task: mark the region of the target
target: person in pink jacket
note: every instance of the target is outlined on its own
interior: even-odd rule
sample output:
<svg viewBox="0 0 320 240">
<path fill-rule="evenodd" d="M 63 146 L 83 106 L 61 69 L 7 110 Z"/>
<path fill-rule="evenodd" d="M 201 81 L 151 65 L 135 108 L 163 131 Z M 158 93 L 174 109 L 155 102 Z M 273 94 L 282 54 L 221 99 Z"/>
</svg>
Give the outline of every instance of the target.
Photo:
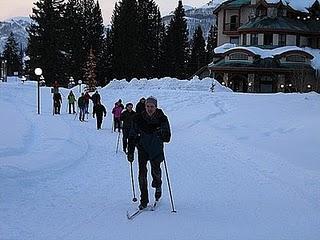
<svg viewBox="0 0 320 240">
<path fill-rule="evenodd" d="M 114 130 L 115 132 L 117 128 L 119 133 L 121 129 L 121 123 L 120 116 L 121 118 L 121 113 L 123 109 L 118 102 L 114 104 L 116 105 L 115 106 L 112 110 L 113 117 L 114 121 Z"/>
</svg>

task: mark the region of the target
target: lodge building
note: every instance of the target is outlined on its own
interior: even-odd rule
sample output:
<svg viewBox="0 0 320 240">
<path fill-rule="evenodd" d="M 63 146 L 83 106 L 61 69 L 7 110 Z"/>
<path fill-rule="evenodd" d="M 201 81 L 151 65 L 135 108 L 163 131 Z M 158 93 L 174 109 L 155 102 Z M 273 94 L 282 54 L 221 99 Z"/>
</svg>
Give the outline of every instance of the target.
<svg viewBox="0 0 320 240">
<path fill-rule="evenodd" d="M 291 1 L 290 5 L 281 1 L 269 0 L 228 0 L 219 5 L 214 11 L 217 20 L 218 34 L 218 46 L 215 50 L 213 62 L 201 69 L 195 74 L 200 77 L 211 76 L 235 91 L 244 92 L 295 92 L 320 91 L 319 72 L 316 59 L 320 57 L 320 5 L 318 0 Z"/>
</svg>

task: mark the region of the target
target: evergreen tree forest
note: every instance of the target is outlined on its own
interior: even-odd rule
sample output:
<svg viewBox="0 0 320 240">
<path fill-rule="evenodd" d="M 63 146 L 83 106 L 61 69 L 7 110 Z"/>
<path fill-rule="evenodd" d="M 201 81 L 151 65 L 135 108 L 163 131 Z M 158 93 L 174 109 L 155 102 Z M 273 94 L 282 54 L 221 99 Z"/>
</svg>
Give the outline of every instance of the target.
<svg viewBox="0 0 320 240">
<path fill-rule="evenodd" d="M 22 70 L 22 57 L 19 50 L 18 44 L 15 39 L 14 34 L 11 32 L 6 42 L 4 49 L 3 56 L 7 61 L 7 72 L 8 76 L 13 76 L 15 72 L 19 74 L 21 74 Z"/>
<path fill-rule="evenodd" d="M 70 78 L 74 77 L 75 81 L 81 80 L 85 83 L 103 86 L 113 79 L 152 78 L 157 78 L 166 76 L 184 79 L 189 77 L 206 64 L 207 59 L 205 43 L 202 34 L 201 28 L 199 27 L 192 43 L 188 43 L 188 33 L 182 1 L 178 1 L 178 5 L 174 12 L 174 16 L 168 26 L 163 25 L 159 8 L 154 0 L 120 0 L 115 5 L 111 21 L 111 27 L 105 28 L 100 7 L 98 0 L 38 0 L 34 5 L 31 16 L 33 23 L 28 30 L 29 38 L 27 53 L 30 59 L 26 63 L 26 72 L 35 80 L 34 69 L 38 67 L 42 68 L 46 83 L 49 87 L 56 81 L 62 86 L 67 86 Z"/>
</svg>

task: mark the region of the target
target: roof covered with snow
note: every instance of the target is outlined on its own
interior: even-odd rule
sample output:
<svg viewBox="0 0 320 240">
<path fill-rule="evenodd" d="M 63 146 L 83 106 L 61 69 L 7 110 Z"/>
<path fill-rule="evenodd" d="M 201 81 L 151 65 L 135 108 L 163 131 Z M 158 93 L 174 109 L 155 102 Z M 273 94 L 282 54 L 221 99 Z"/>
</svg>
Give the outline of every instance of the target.
<svg viewBox="0 0 320 240">
<path fill-rule="evenodd" d="M 260 55 L 262 59 L 263 58 L 269 58 L 269 57 L 273 58 L 274 56 L 282 54 L 286 52 L 293 51 L 302 51 L 311 55 L 314 57 L 311 61 L 312 65 L 315 69 L 320 69 L 320 50 L 318 49 L 306 48 L 302 48 L 295 46 L 290 46 L 280 47 L 272 49 L 264 49 L 257 47 L 251 47 L 237 46 L 234 44 L 227 43 L 215 48 L 214 52 L 217 54 L 223 54 L 227 52 L 227 51 L 239 49 L 250 51 L 256 55 Z"/>
</svg>

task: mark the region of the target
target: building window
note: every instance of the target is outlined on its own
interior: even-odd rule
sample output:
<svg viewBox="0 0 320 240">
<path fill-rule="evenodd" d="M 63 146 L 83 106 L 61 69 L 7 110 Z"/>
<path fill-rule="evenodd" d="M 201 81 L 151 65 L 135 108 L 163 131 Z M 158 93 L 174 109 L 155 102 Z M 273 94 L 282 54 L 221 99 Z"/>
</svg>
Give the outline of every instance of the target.
<svg viewBox="0 0 320 240">
<path fill-rule="evenodd" d="M 306 58 L 304 56 L 298 55 L 289 55 L 291 56 L 287 56 L 286 59 L 287 62 L 306 62 Z"/>
<path fill-rule="evenodd" d="M 279 38 L 278 43 L 279 46 L 286 46 L 286 34 L 279 34 Z"/>
<path fill-rule="evenodd" d="M 230 22 L 230 31 L 236 31 L 238 28 L 238 17 L 237 15 L 233 15 L 232 17 L 231 15 Z"/>
<path fill-rule="evenodd" d="M 296 35 L 296 46 L 300 47 L 300 35 Z"/>
<path fill-rule="evenodd" d="M 247 34 L 243 34 L 242 37 L 243 35 L 242 41 L 242 45 L 245 45 L 243 46 L 247 45 Z"/>
<path fill-rule="evenodd" d="M 269 45 L 273 45 L 273 34 L 272 34 L 266 33 L 268 34 L 264 34 L 264 45 L 268 46 Z"/>
<path fill-rule="evenodd" d="M 230 43 L 234 44 L 239 45 L 239 37 L 230 37 Z"/>
<path fill-rule="evenodd" d="M 243 53 L 232 53 L 234 54 L 230 54 L 229 57 L 230 60 L 248 60 L 248 55 Z"/>
<path fill-rule="evenodd" d="M 255 46 L 258 45 L 258 34 L 251 34 L 251 45 Z"/>
<path fill-rule="evenodd" d="M 267 14 L 267 9 L 263 6 L 259 6 L 257 9 L 257 16 L 261 16 L 260 17 L 268 15 Z"/>
</svg>

